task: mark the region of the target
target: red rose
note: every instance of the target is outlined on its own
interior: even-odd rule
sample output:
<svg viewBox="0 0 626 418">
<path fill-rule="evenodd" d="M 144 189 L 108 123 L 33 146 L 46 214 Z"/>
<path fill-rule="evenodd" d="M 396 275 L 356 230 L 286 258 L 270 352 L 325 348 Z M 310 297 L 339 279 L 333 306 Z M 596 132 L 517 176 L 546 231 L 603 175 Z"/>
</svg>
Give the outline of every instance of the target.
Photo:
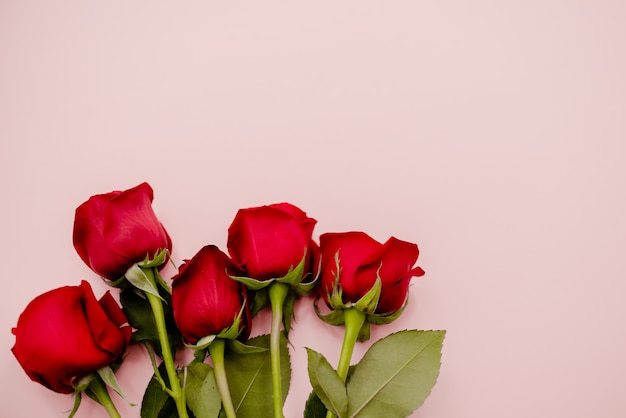
<svg viewBox="0 0 626 418">
<path fill-rule="evenodd" d="M 44 293 L 30 302 L 18 320 L 17 327 L 11 330 L 16 338 L 12 351 L 29 377 L 56 392 L 63 393 L 72 393 L 79 380 L 93 372 L 110 364 L 120 358 L 130 340 L 132 331 L 126 323 L 127 319 L 108 291 L 100 300 L 96 300 L 91 287 L 86 281 L 82 281 L 80 286 L 66 286 Z"/>
<path fill-rule="evenodd" d="M 338 284 L 341 288 L 343 303 L 355 303 L 372 288 L 376 280 L 378 271 L 382 284 L 381 294 L 375 312 L 381 314 L 391 313 L 399 310 L 404 305 L 407 296 L 410 279 L 416 276 L 422 276 L 425 272 L 419 267 L 413 267 L 417 260 L 419 253 L 417 245 L 391 237 L 385 244 L 381 244 L 362 232 L 347 232 L 343 233 L 328 233 L 320 235 L 320 248 L 322 260 L 322 270 L 321 277 L 322 295 L 329 304 L 328 296 L 333 292 L 338 274 Z"/>
<path fill-rule="evenodd" d="M 216 335 L 229 328 L 233 325 L 245 302 L 245 290 L 242 284 L 230 278 L 229 274 L 234 274 L 238 273 L 229 257 L 215 246 L 205 246 L 190 260 L 186 260 L 173 280 L 172 285 L 172 305 L 175 321 L 185 340 L 193 345 L 205 336 Z M 247 316 L 247 309 L 244 309 L 244 316 L 240 326 L 240 330 L 249 323 Z M 245 332 L 249 333 L 247 326 Z"/>
<path fill-rule="evenodd" d="M 309 269 L 314 267 L 312 260 L 316 254 L 317 247 L 312 240 L 312 235 L 316 220 L 308 217 L 305 212 L 295 206 L 288 203 L 281 203 L 272 205 L 239 210 L 229 229 L 227 247 L 232 258 L 235 263 L 246 270 L 250 277 L 259 280 L 265 280 L 284 277 L 292 267 L 295 268 L 302 260 L 306 253 L 308 257 L 305 266 L 305 275 Z"/>
<path fill-rule="evenodd" d="M 122 192 L 118 191 L 93 196 L 76 209 L 73 236 L 74 247 L 83 261 L 96 273 L 110 280 L 120 279 L 133 264 L 142 261 L 147 257 L 151 258 L 164 249 L 171 250 L 172 244 L 169 236 L 152 209 L 153 190 L 146 182 L 135 187 Z"/>
</svg>

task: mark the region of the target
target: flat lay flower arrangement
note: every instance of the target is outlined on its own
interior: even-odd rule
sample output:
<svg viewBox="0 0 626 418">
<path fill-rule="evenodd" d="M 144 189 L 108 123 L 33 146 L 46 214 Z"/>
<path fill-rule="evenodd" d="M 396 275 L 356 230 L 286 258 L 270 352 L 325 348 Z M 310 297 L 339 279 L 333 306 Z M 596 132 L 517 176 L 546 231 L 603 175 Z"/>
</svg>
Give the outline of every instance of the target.
<svg viewBox="0 0 626 418">
<path fill-rule="evenodd" d="M 76 209 L 73 234 L 74 248 L 85 264 L 119 293 L 117 298 L 108 291 L 98 299 L 88 281 L 48 291 L 32 300 L 18 318 L 12 352 L 30 379 L 62 394 L 75 394 L 69 417 L 75 416 L 84 394 L 104 407 L 110 417 L 121 417 L 114 402 L 129 402 L 115 373 L 122 365 L 128 344 L 143 344 L 155 370 L 137 410 L 142 418 L 283 417 L 283 405 L 290 387 L 291 367 L 289 347 L 297 344 L 288 334 L 294 324 L 294 306 L 300 300 L 308 302 L 321 320 L 332 326 L 343 326 L 344 334 L 336 369 L 323 354 L 307 348 L 309 380 L 313 389 L 305 405 L 304 417 L 407 417 L 423 403 L 437 380 L 445 331 L 402 330 L 375 341 L 355 365 L 351 358 L 356 343 L 369 340 L 371 326 L 381 326 L 397 319 L 406 307 L 411 279 L 425 274 L 417 264 L 418 245 L 392 237 L 382 244 L 361 231 L 321 233 L 318 243 L 312 238 L 316 221 L 293 204 L 283 203 L 238 210 L 228 230 L 227 252 L 209 243 L 177 267 L 177 273 L 166 281 L 159 273 L 167 263 L 172 263 L 172 240 L 152 209 L 153 189 L 145 182 L 131 189 L 92 196 Z M 265 308 L 271 311 L 270 325 L 258 322 L 256 315 Z M 182 350 L 192 350 L 191 360 L 183 365 L 176 363 Z M 266 333 L 250 339 L 252 327 L 264 327 Z"/>
</svg>

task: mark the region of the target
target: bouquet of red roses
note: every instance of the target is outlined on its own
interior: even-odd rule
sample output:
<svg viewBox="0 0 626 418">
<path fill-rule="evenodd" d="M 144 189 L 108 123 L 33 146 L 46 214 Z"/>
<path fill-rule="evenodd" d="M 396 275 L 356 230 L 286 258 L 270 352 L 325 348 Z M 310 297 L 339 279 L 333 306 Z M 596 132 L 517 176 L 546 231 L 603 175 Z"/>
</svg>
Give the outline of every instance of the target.
<svg viewBox="0 0 626 418">
<path fill-rule="evenodd" d="M 417 245 L 391 237 L 383 244 L 362 232 L 321 233 L 318 244 L 312 237 L 316 221 L 294 205 L 283 203 L 238 210 L 228 230 L 227 252 L 208 244 L 178 267 L 178 272 L 167 282 L 159 273 L 171 259 L 172 241 L 152 209 L 153 190 L 146 182 L 128 190 L 92 196 L 76 209 L 73 237 L 74 247 L 87 266 L 119 292 L 119 304 L 109 291 L 98 300 L 88 282 L 49 291 L 33 299 L 16 322 L 13 353 L 29 377 L 56 392 L 76 394 L 70 418 L 77 412 L 83 392 L 102 405 L 110 417 L 121 417 L 109 394 L 109 388 L 126 399 L 114 372 L 123 365 L 123 355 L 128 344 L 143 344 L 155 371 L 145 392 L 140 411 L 141 418 L 281 417 L 290 382 L 289 334 L 297 300 L 302 295 L 314 295 L 312 307 L 322 321 L 345 328 L 337 369 L 321 354 L 308 348 L 308 374 L 313 389 L 305 407 L 304 417 L 311 418 L 336 416 L 342 418 L 407 417 L 425 401 L 438 377 L 445 331 L 404 330 L 387 336 L 374 343 L 357 364 L 350 365 L 355 342 L 370 339 L 370 326 L 387 324 L 399 317 L 407 304 L 410 279 L 425 274 L 416 264 L 419 252 Z M 269 333 L 250 339 L 250 330 L 258 312 L 271 309 Z M 192 360 L 183 366 L 174 363 L 179 350 L 193 350 Z"/>
</svg>

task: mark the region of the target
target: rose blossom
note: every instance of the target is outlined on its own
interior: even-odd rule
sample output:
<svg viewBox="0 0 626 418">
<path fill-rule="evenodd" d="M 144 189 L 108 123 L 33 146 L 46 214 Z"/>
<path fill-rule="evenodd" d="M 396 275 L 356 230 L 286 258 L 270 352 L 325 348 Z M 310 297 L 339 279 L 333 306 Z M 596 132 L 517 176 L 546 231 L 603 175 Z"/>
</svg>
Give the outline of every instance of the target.
<svg viewBox="0 0 626 418">
<path fill-rule="evenodd" d="M 32 300 L 20 316 L 17 325 L 12 331 L 16 338 L 12 351 L 20 364 L 30 378 L 56 392 L 63 393 L 72 393 L 79 380 L 93 372 L 110 364 L 120 358 L 130 340 L 132 331 L 126 323 L 126 317 L 108 291 L 100 300 L 96 300 L 89 282 L 83 281 L 79 286 L 65 286 L 45 293 Z"/>
<path fill-rule="evenodd" d="M 74 247 L 83 261 L 95 272 L 101 276 L 110 280 L 120 279 L 133 264 L 155 256 L 159 252 L 166 249 L 171 252 L 172 244 L 169 236 L 152 209 L 153 190 L 146 182 L 125 191 L 117 191 L 93 196 L 76 209 L 73 234 Z"/>
<path fill-rule="evenodd" d="M 380 297 L 375 312 L 379 314 L 391 313 L 399 310 L 405 303 L 411 278 L 417 276 L 422 276 L 425 272 L 419 267 L 413 267 L 417 260 L 419 253 L 417 245 L 391 237 L 383 245 L 363 232 L 344 232 L 342 233 L 325 233 L 320 236 L 320 250 L 322 259 L 321 288 L 322 297 L 329 303 L 329 296 L 333 291 L 335 284 L 341 287 L 343 303 L 356 302 L 372 289 L 378 274 L 381 280 L 382 286 Z M 336 284 L 337 273 L 339 278 Z"/>
<path fill-rule="evenodd" d="M 305 274 L 316 267 L 314 261 L 318 254 L 318 247 L 312 240 L 313 229 L 317 221 L 307 216 L 305 212 L 295 206 L 288 203 L 280 203 L 271 205 L 239 210 L 229 228 L 227 247 L 232 258 L 235 263 L 246 270 L 251 278 L 261 280 L 284 277 L 292 267 L 294 268 L 302 261 L 306 251 L 307 257 L 305 264 Z"/>
<path fill-rule="evenodd" d="M 228 256 L 221 251 L 215 246 L 205 246 L 190 260 L 186 260 L 173 280 L 172 285 L 172 305 L 175 321 L 185 340 L 193 345 L 205 336 L 216 335 L 232 326 L 245 303 L 245 289 L 242 284 L 230 278 L 229 274 L 237 274 L 237 270 Z M 246 327 L 246 336 L 249 332 L 246 307 L 239 329 Z"/>
</svg>

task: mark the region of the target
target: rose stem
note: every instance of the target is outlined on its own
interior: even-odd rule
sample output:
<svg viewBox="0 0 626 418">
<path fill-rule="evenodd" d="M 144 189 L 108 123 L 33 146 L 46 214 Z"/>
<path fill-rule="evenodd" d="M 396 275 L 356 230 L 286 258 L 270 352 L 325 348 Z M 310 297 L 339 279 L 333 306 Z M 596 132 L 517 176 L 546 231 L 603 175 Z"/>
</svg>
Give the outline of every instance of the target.
<svg viewBox="0 0 626 418">
<path fill-rule="evenodd" d="M 185 399 L 176 370 L 173 359 L 166 328 L 162 301 L 156 296 L 146 292 L 147 297 L 152 309 L 161 347 L 163 361 L 165 365 L 169 381 L 171 392 L 171 396 L 174 400 L 177 408 L 179 418 L 188 418 Z M 151 282 L 155 284 L 155 274 L 154 269 L 145 269 L 144 271 Z"/>
<path fill-rule="evenodd" d="M 345 382 L 347 377 L 354 348 L 361 328 L 365 321 L 366 315 L 361 311 L 354 308 L 349 308 L 344 310 L 345 326 L 344 337 L 337 369 L 337 372 L 341 379 Z M 328 410 L 326 417 L 330 418 L 334 416 L 332 412 Z"/>
<path fill-rule="evenodd" d="M 236 413 L 232 401 L 224 365 L 224 355 L 225 343 L 224 339 L 216 338 L 209 346 L 209 352 L 213 363 L 216 381 L 224 409 L 227 418 L 236 418 Z"/>
<path fill-rule="evenodd" d="M 111 399 L 106 386 L 99 376 L 96 376 L 89 385 L 88 389 L 95 396 L 111 418 L 122 418 L 115 406 Z"/>
<path fill-rule="evenodd" d="M 269 292 L 272 314 L 270 345 L 273 390 L 274 418 L 283 418 L 282 403 L 281 373 L 280 362 L 280 338 L 281 326 L 283 318 L 283 308 L 284 302 L 289 290 L 289 285 L 284 283 L 275 282 L 270 285 Z"/>
</svg>

